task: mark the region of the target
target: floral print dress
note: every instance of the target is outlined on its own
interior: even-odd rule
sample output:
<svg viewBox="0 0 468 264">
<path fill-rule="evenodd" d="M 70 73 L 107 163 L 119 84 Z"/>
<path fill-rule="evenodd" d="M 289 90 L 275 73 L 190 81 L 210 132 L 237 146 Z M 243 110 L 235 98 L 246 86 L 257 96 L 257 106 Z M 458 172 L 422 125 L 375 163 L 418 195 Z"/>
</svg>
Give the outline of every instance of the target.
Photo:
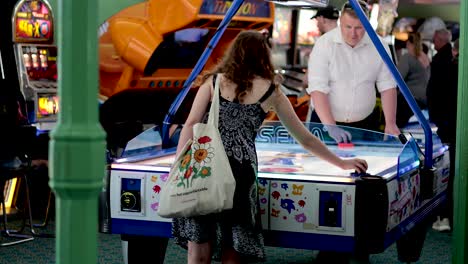
<svg viewBox="0 0 468 264">
<path fill-rule="evenodd" d="M 187 241 L 201 243 L 213 241 L 213 259 L 220 259 L 222 248 L 233 247 L 245 261 L 261 261 L 265 258 L 263 235 L 258 207 L 257 186 L 257 158 L 255 144 L 256 134 L 266 115 L 260 104 L 270 96 L 275 88 L 273 84 L 262 98 L 256 104 L 241 104 L 236 101 L 232 102 L 220 96 L 219 123 L 219 131 L 236 181 L 233 208 L 220 213 L 194 217 L 180 218 L 173 219 L 172 232 L 175 243 L 187 249 Z"/>
</svg>

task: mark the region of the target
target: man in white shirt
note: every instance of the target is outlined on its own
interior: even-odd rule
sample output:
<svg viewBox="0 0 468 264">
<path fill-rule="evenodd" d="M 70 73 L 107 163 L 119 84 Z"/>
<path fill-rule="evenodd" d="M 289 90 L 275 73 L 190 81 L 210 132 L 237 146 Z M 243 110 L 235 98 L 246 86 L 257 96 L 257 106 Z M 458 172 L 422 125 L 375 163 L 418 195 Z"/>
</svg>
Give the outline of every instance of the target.
<svg viewBox="0 0 468 264">
<path fill-rule="evenodd" d="M 397 95 L 396 84 L 390 72 L 382 60 L 351 5 L 347 2 L 342 9 L 340 19 L 340 26 L 321 36 L 317 41 L 309 58 L 308 71 L 308 80 L 309 84 L 307 90 L 311 96 L 311 103 L 314 107 L 314 111 L 311 116 L 311 122 L 321 122 L 328 125 L 343 125 L 378 130 L 378 123 L 371 117 L 376 103 L 376 97 L 375 86 L 380 93 L 385 120 L 385 133 L 398 135 L 400 132 L 396 124 L 396 107 Z M 347 142 L 352 139 L 350 133 L 334 126 L 329 126 L 329 135 L 338 142 Z M 368 16 L 369 13 L 366 2 L 359 3 Z M 386 49 L 389 54 L 389 49 L 387 45 Z"/>
</svg>

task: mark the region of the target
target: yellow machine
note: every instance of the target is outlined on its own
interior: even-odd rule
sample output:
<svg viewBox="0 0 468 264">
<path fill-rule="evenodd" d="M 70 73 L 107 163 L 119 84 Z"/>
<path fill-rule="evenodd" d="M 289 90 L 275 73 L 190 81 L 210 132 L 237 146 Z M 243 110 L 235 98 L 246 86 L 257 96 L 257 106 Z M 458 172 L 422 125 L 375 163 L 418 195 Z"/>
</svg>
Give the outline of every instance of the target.
<svg viewBox="0 0 468 264">
<path fill-rule="evenodd" d="M 182 88 L 184 83 L 231 4 L 231 1 L 211 0 L 151 0 L 131 6 L 121 11 L 110 18 L 101 26 L 99 47 L 100 57 L 100 100 L 106 100 L 115 94 L 128 89 Z M 258 30 L 269 28 L 274 22 L 274 9 L 272 3 L 261 0 L 249 0 L 244 2 L 206 63 L 205 69 L 208 69 L 219 60 L 226 48 L 241 30 L 250 29 Z"/>
</svg>

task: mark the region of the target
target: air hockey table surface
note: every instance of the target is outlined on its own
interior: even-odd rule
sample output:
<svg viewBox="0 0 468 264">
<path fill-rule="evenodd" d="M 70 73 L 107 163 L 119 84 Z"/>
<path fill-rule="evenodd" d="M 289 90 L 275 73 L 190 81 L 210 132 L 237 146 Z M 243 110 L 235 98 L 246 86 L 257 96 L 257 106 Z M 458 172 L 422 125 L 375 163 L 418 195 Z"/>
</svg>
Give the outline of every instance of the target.
<svg viewBox="0 0 468 264">
<path fill-rule="evenodd" d="M 356 175 L 353 171 L 340 169 L 318 158 L 304 150 L 287 132 L 279 122 L 271 122 L 263 125 L 258 134 L 256 141 L 258 157 L 258 190 L 261 218 L 267 245 L 285 247 L 352 252 L 359 248 L 370 253 L 377 253 L 382 251 L 402 236 L 423 219 L 429 216 L 444 200 L 449 167 L 447 148 L 441 144 L 434 144 L 434 153 L 433 158 L 436 169 L 433 176 L 429 179 L 420 173 L 421 154 L 420 147 L 411 138 L 404 145 L 398 138 L 372 131 L 343 127 L 353 135 L 354 146 L 340 147 L 330 138 L 320 124 L 306 124 L 310 131 L 319 138 L 336 154 L 344 158 L 358 157 L 366 160 L 369 165 L 368 174 Z M 110 197 L 111 233 L 170 237 L 171 219 L 160 218 L 157 212 L 159 205 L 159 192 L 163 188 L 175 156 L 173 150 L 162 150 L 119 159 L 110 166 L 109 197 Z M 429 186 L 431 197 L 423 197 L 423 186 Z"/>
</svg>

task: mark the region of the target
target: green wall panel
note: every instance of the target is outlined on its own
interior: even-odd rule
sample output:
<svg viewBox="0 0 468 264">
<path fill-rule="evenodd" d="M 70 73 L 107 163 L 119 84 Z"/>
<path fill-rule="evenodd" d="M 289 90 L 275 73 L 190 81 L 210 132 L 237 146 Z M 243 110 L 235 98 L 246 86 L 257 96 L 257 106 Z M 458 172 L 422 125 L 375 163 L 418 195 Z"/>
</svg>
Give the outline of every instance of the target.
<svg viewBox="0 0 468 264">
<path fill-rule="evenodd" d="M 138 3 L 145 2 L 145 0 L 97 0 L 98 2 L 98 9 L 99 7 L 98 14 L 98 23 L 101 24 L 108 18 L 119 11 L 127 7 Z M 56 13 L 58 0 L 48 0 L 51 5 L 55 15 Z"/>
<path fill-rule="evenodd" d="M 446 21 L 450 21 L 457 22 L 460 20 L 460 5 L 456 4 L 446 5 L 415 5 L 403 4 L 405 5 L 400 4 L 398 8 L 399 17 L 405 17 L 426 18 L 436 16 L 441 18 Z"/>
</svg>

